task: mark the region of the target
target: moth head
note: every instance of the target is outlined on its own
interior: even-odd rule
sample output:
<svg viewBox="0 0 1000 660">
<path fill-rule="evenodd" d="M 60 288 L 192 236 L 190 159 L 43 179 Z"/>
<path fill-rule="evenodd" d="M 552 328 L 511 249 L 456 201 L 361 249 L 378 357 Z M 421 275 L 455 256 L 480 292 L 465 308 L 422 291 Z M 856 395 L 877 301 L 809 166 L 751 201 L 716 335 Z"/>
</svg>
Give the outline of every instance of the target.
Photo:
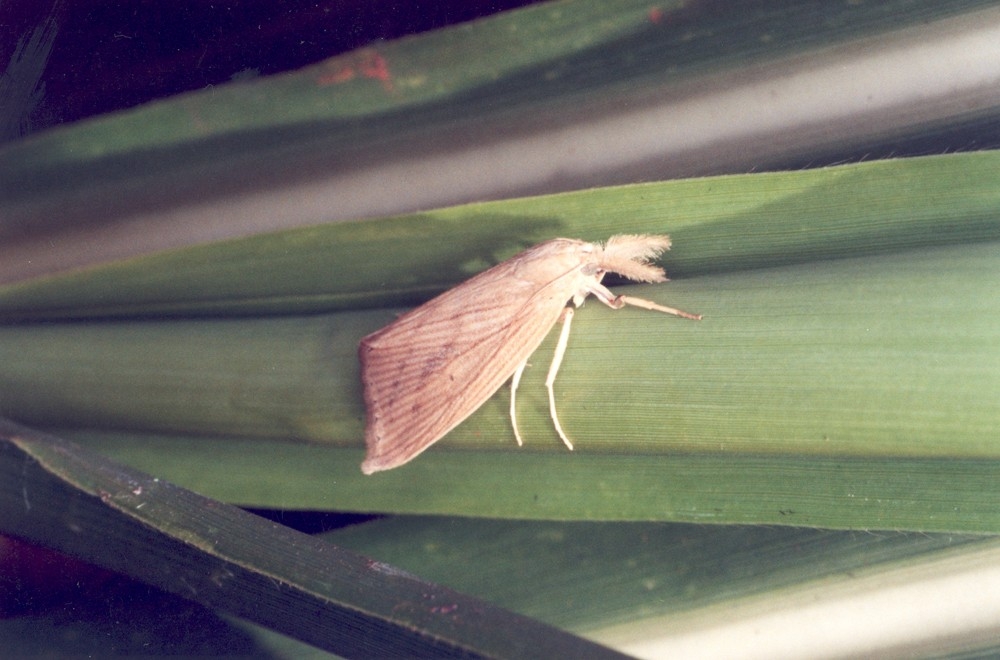
<svg viewBox="0 0 1000 660">
<path fill-rule="evenodd" d="M 585 269 L 592 266 L 599 282 L 605 272 L 613 272 L 636 282 L 662 282 L 667 280 L 663 269 L 649 263 L 670 247 L 671 241 L 667 235 L 618 235 L 610 238 L 606 244 L 595 250 L 595 261 L 585 265 Z"/>
<path fill-rule="evenodd" d="M 597 277 L 598 279 L 604 275 L 607 271 L 596 261 L 590 261 L 585 263 L 580 267 L 580 271 L 586 276 L 591 277 Z"/>
</svg>

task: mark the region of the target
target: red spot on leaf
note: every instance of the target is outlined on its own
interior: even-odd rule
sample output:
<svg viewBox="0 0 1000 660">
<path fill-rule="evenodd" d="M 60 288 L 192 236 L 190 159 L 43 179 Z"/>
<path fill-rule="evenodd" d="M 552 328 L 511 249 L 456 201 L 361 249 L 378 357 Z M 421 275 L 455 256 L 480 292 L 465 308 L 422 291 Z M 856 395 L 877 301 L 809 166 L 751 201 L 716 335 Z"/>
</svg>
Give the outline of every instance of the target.
<svg viewBox="0 0 1000 660">
<path fill-rule="evenodd" d="M 317 82 L 320 86 L 324 86 L 346 82 L 356 77 L 356 73 L 352 67 L 347 65 L 343 65 L 337 69 L 326 74 L 320 77 Z"/>
<path fill-rule="evenodd" d="M 354 55 L 350 63 L 337 63 L 336 68 L 330 70 L 317 79 L 317 83 L 322 86 L 345 83 L 354 79 L 359 76 L 370 79 L 379 81 L 387 92 L 392 92 L 394 88 L 388 64 L 383 56 L 372 50 L 363 50 Z"/>
<path fill-rule="evenodd" d="M 393 87 L 388 64 L 384 58 L 378 53 L 374 51 L 369 51 L 363 54 L 363 58 L 359 64 L 362 75 L 368 78 L 378 80 L 382 83 L 386 91 L 392 91 Z"/>
</svg>

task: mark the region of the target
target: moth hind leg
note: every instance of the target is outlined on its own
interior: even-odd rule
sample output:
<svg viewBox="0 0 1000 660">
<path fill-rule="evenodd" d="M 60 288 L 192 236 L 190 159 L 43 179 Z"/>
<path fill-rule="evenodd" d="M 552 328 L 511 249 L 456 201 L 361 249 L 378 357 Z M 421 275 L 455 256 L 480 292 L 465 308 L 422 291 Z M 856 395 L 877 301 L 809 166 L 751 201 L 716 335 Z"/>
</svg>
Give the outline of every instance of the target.
<svg viewBox="0 0 1000 660">
<path fill-rule="evenodd" d="M 562 428 L 557 415 L 554 390 L 554 382 L 564 356 L 568 341 L 569 334 L 574 311 L 572 307 L 565 307 L 560 318 L 562 326 L 552 362 L 549 369 L 545 383 L 548 393 L 550 409 L 550 415 L 559 436 L 569 450 L 573 450 L 574 446 L 565 433 Z"/>
</svg>

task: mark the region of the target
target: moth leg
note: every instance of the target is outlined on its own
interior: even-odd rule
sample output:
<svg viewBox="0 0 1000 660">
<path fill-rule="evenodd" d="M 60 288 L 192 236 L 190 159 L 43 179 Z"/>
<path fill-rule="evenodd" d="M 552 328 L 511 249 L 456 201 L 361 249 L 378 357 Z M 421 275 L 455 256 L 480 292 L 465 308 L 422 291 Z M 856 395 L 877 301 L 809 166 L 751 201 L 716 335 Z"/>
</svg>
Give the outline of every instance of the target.
<svg viewBox="0 0 1000 660">
<path fill-rule="evenodd" d="M 558 419 L 556 408 L 554 390 L 554 382 L 565 352 L 567 344 L 574 311 L 572 307 L 565 307 L 560 318 L 562 327 L 551 365 L 545 383 L 548 392 L 550 408 L 550 415 L 559 436 L 569 450 L 574 450 L 573 445 L 564 432 Z"/>
<path fill-rule="evenodd" d="M 512 377 L 511 386 L 510 415 L 513 431 L 517 442 L 519 446 L 523 446 L 522 438 L 519 433 L 516 418 L 516 408 L 515 404 L 516 398 L 516 392 L 523 372 L 528 361 L 526 360 L 519 364 Z"/>
<path fill-rule="evenodd" d="M 589 292 L 593 294 L 603 303 L 614 309 L 620 309 L 626 305 L 630 305 L 645 309 L 652 311 L 657 311 L 677 316 L 694 320 L 701 320 L 703 315 L 697 314 L 693 314 L 677 309 L 660 305 L 654 302 L 625 295 L 620 295 L 616 296 L 602 284 L 598 283 L 590 287 Z"/>
<path fill-rule="evenodd" d="M 703 315 L 690 313 L 677 309 L 660 305 L 651 301 L 624 295 L 615 297 L 610 306 L 619 309 L 625 305 L 630 305 L 653 311 L 657 311 L 693 320 L 701 320 Z"/>
</svg>

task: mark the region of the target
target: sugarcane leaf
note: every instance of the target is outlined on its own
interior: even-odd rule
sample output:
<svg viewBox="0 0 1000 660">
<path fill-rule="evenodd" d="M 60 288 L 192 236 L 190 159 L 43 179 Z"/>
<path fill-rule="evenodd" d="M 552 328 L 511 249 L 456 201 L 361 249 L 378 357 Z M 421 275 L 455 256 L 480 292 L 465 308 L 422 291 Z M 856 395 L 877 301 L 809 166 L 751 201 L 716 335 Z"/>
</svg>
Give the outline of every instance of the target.
<svg viewBox="0 0 1000 660">
<path fill-rule="evenodd" d="M 385 563 L 357 555 L 102 458 L 71 443 L 0 420 L 0 503 L 3 532 L 54 548 L 185 597 L 268 626 L 312 644 L 347 656 L 544 657 L 620 657 L 614 652 L 542 624 L 432 584 Z"/>
</svg>

